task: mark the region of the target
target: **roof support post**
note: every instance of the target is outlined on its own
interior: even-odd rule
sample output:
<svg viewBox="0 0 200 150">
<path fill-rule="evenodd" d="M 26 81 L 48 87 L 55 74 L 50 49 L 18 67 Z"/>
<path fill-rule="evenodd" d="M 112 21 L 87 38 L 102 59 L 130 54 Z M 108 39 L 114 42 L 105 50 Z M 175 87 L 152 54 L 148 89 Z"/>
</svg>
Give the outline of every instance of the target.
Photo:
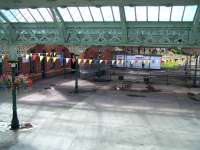
<svg viewBox="0 0 200 150">
<path fill-rule="evenodd" d="M 128 42 L 128 33 L 126 20 L 125 15 L 124 6 L 120 6 L 119 9 L 120 9 L 120 13 L 121 23 L 122 33 L 123 37 L 122 37 L 124 45 L 125 44 L 129 43 Z"/>
<path fill-rule="evenodd" d="M 50 9 L 53 15 L 54 22 L 57 24 L 58 29 L 60 36 L 61 34 L 61 39 L 64 44 L 65 42 L 65 26 L 64 21 L 57 8 L 52 8 Z"/>
<path fill-rule="evenodd" d="M 191 42 L 196 42 L 199 37 L 199 32 L 198 31 L 200 20 L 200 5 L 198 5 L 195 17 L 194 18 L 193 24 L 191 30 L 192 31 L 191 34 L 192 32 Z"/>
<path fill-rule="evenodd" d="M 2 27 L 5 32 L 9 43 L 11 43 L 15 42 L 16 38 L 16 33 L 14 27 L 11 23 L 2 13 L 3 12 L 0 12 L 0 16 L 7 22 L 3 25 L 2 26 Z"/>
<path fill-rule="evenodd" d="M 194 18 L 192 30 L 194 32 L 198 29 L 200 18 L 200 5 L 198 5 L 196 14 Z"/>
</svg>

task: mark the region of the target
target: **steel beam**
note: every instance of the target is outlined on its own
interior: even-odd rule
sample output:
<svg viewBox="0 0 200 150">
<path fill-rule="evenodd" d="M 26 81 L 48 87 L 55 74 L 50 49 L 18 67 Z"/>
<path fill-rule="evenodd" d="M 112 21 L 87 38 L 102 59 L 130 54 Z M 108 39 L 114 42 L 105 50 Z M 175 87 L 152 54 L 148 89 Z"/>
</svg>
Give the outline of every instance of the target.
<svg viewBox="0 0 200 150">
<path fill-rule="evenodd" d="M 51 9 L 50 9 L 53 15 L 55 20 L 56 20 L 56 24 L 58 28 L 58 30 L 60 34 L 62 41 L 65 42 L 65 34 L 66 30 L 65 32 L 65 26 L 64 21 L 57 8 L 53 8 Z M 58 16 L 59 20 L 57 18 Z"/>
<path fill-rule="evenodd" d="M 119 7 L 120 11 L 121 25 L 123 38 L 121 39 L 123 39 L 123 43 L 126 44 L 128 40 L 128 34 L 126 20 L 124 8 L 125 7 L 121 6 Z"/>
<path fill-rule="evenodd" d="M 192 29 L 193 32 L 196 32 L 199 26 L 200 18 L 200 5 L 198 5 L 194 19 Z"/>
</svg>

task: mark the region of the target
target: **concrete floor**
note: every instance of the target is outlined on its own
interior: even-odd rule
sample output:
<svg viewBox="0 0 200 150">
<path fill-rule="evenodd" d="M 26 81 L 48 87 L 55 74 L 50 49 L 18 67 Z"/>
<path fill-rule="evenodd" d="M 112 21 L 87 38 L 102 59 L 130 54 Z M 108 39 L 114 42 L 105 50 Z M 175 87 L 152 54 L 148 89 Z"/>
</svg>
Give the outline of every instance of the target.
<svg viewBox="0 0 200 150">
<path fill-rule="evenodd" d="M 145 92 L 141 90 L 147 86 L 143 84 L 133 85 L 132 90 L 126 91 L 116 90 L 112 90 L 112 86 L 117 83 L 102 83 L 96 84 L 85 81 L 80 81 L 80 88 L 82 92 L 78 94 L 71 93 L 73 88 L 74 82 L 69 80 L 58 78 L 54 78 L 37 82 L 31 90 L 22 91 L 18 93 L 18 114 L 20 122 L 31 122 L 35 128 L 28 130 L 20 130 L 16 132 L 8 130 L 7 126 L 11 119 L 11 103 L 10 92 L 4 91 L 0 91 L 0 150 L 91 150 L 200 150 L 200 102 L 188 98 L 186 92 L 192 92 L 199 93 L 200 89 L 191 89 L 180 87 L 161 85 L 155 85 L 162 91 L 158 92 Z"/>
</svg>

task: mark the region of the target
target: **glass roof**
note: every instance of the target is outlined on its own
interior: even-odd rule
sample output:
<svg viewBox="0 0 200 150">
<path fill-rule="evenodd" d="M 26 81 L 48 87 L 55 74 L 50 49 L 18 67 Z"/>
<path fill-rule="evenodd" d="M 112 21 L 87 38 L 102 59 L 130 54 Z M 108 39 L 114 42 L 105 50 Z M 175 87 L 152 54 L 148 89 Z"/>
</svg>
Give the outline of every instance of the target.
<svg viewBox="0 0 200 150">
<path fill-rule="evenodd" d="M 42 16 L 41 16 L 39 11 L 37 10 L 39 9 L 28 9 L 29 11 L 32 15 L 33 17 L 34 15 L 35 20 L 38 22 L 44 22 L 44 20 Z"/>
<path fill-rule="evenodd" d="M 103 20 L 103 18 L 102 13 L 100 8 L 96 7 L 89 7 L 89 8 L 91 11 L 92 16 L 94 21 L 98 21 L 102 22 Z"/>
<path fill-rule="evenodd" d="M 101 7 L 101 10 L 103 15 L 104 21 L 114 21 L 114 17 L 112 12 L 112 8 L 108 6 L 104 7 Z"/>
<path fill-rule="evenodd" d="M 134 7 L 126 6 L 124 8 L 125 11 L 126 21 L 134 21 L 136 20 L 135 16 L 136 18 L 135 9 Z"/>
<path fill-rule="evenodd" d="M 119 7 L 115 6 L 112 6 L 112 10 L 114 17 L 115 22 L 116 21 L 120 21 L 121 19 L 120 18 L 120 14 Z"/>
<path fill-rule="evenodd" d="M 193 19 L 195 15 L 197 8 L 196 4 L 195 6 L 186 6 L 185 9 L 183 19 L 183 21 L 193 21 Z"/>
<path fill-rule="evenodd" d="M 26 22 L 26 20 L 19 11 L 20 10 L 15 9 L 11 9 L 10 11 L 15 17 L 15 19 L 16 17 L 18 21 L 21 22 Z"/>
<path fill-rule="evenodd" d="M 32 17 L 34 16 L 30 13 L 29 9 L 19 9 L 20 12 L 28 22 L 32 23 L 36 22 L 35 18 Z M 37 17 L 36 15 L 35 17 Z M 9 18 L 8 17 L 8 19 L 9 19 Z"/>
<path fill-rule="evenodd" d="M 58 12 L 59 10 L 61 17 L 62 15 L 63 20 L 68 22 L 69 20 L 69 22 L 73 21 L 71 16 L 70 16 L 69 12 L 67 8 L 64 8 L 58 7 Z"/>
<path fill-rule="evenodd" d="M 140 21 L 147 21 L 147 10 L 146 12 L 147 8 L 148 7 L 143 6 L 140 6 L 136 7 L 136 17 L 137 19 L 135 20 Z"/>
<path fill-rule="evenodd" d="M 82 18 L 79 10 L 78 7 L 69 7 L 67 8 L 69 12 L 70 13 L 73 20 L 73 21 L 78 22 L 83 21 L 83 19 Z"/>
<path fill-rule="evenodd" d="M 16 9 L 4 10 L 0 10 L 5 17 L 11 22 L 27 22 L 31 23 L 40 22 L 53 22 L 53 18 L 51 12 L 49 8 L 34 8 L 36 9 L 28 8 L 25 8 L 21 9 Z"/>
<path fill-rule="evenodd" d="M 12 22 L 18 22 L 18 21 L 15 17 L 11 12 L 10 10 L 1 10 L 1 12 L 6 16 L 4 17 L 9 18 L 9 21 Z"/>
<path fill-rule="evenodd" d="M 0 22 L 4 22 L 2 23 L 6 22 L 0 15 Z"/>
<path fill-rule="evenodd" d="M 83 19 L 83 21 L 93 21 L 93 19 L 91 15 L 90 11 L 88 7 L 79 7 L 79 9 Z"/>
<path fill-rule="evenodd" d="M 120 21 L 120 16 L 119 7 L 117 6 L 108 6 L 96 7 L 92 6 L 90 7 L 68 7 L 64 8 L 58 7 L 58 10 L 62 17 L 64 21 L 67 21 L 72 22 L 70 21 L 79 22 L 84 22 L 82 21 L 89 22 L 103 22 L 103 21 L 107 22 Z"/>
<path fill-rule="evenodd" d="M 171 14 L 172 12 L 171 17 L 171 21 L 181 21 L 182 19 L 184 8 L 184 6 L 174 6 L 173 5 L 172 10 Z"/>
<path fill-rule="evenodd" d="M 148 6 L 148 21 L 158 21 L 159 9 L 159 7 L 155 6 L 157 7 L 152 6 Z"/>
<path fill-rule="evenodd" d="M 43 18 L 45 22 L 53 22 L 53 16 L 49 8 L 38 8 L 38 10 Z"/>
<path fill-rule="evenodd" d="M 161 6 L 160 8 L 159 21 L 170 21 L 170 17 L 172 8 L 171 7 Z"/>
<path fill-rule="evenodd" d="M 189 6 L 124 6 L 126 21 L 139 21 L 137 22 L 144 21 L 142 22 L 151 21 L 157 22 L 160 21 L 166 21 L 164 22 L 177 21 L 179 22 L 184 21 L 193 21 L 197 9 L 197 5 L 193 5 Z M 62 18 L 64 22 L 116 22 L 121 21 L 119 6 L 100 6 L 102 7 L 88 6 L 89 7 L 83 6 L 85 7 L 57 7 L 59 13 Z M 7 10 L 1 9 L 0 11 L 3 16 L 0 15 L 0 22 L 6 22 L 7 20 L 14 23 L 17 22 L 26 22 L 30 23 L 45 22 L 54 22 L 54 18 L 52 12 L 49 8 L 24 8 L 22 9 L 5 9 Z"/>
<path fill-rule="evenodd" d="M 126 21 L 169 21 L 179 21 L 177 22 L 184 21 L 193 21 L 197 9 L 197 5 L 192 5 L 194 6 L 168 6 L 170 7 L 164 6 L 133 6 L 135 7 L 128 6 L 124 6 L 126 18 Z"/>
</svg>

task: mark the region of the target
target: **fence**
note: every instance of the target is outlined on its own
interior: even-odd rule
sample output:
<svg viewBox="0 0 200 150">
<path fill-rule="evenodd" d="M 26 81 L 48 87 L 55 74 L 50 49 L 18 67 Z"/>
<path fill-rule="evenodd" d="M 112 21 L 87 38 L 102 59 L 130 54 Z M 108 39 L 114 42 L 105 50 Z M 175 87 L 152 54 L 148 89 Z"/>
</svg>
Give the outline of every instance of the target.
<svg viewBox="0 0 200 150">
<path fill-rule="evenodd" d="M 122 80 L 123 79 L 126 81 L 141 83 L 162 84 L 171 84 L 185 86 L 189 87 L 196 86 L 200 86 L 200 68 L 195 68 L 195 65 L 185 66 L 178 66 L 174 68 L 167 68 L 158 70 L 148 69 L 140 69 L 120 68 L 115 68 L 117 67 L 110 65 L 112 64 L 81 64 L 80 67 L 80 78 L 82 79 L 99 81 L 103 81 L 118 80 L 120 76 L 123 76 Z"/>
<path fill-rule="evenodd" d="M 195 70 L 195 66 L 190 66 L 190 68 L 184 67 L 186 66 L 183 66 L 174 68 L 167 69 L 153 70 L 151 69 L 147 70 L 143 69 L 139 69 L 119 68 L 113 68 L 112 71 L 112 79 L 115 80 L 119 78 L 119 76 L 123 76 L 124 78 L 124 80 L 137 83 L 143 82 L 147 83 L 156 84 L 169 84 L 185 86 L 190 87 L 200 87 L 200 68 L 196 68 Z"/>
<path fill-rule="evenodd" d="M 79 65 L 80 71 L 80 78 L 85 79 L 93 80 L 98 81 L 110 81 L 111 79 L 111 65 L 109 64 L 81 64 Z"/>
</svg>

